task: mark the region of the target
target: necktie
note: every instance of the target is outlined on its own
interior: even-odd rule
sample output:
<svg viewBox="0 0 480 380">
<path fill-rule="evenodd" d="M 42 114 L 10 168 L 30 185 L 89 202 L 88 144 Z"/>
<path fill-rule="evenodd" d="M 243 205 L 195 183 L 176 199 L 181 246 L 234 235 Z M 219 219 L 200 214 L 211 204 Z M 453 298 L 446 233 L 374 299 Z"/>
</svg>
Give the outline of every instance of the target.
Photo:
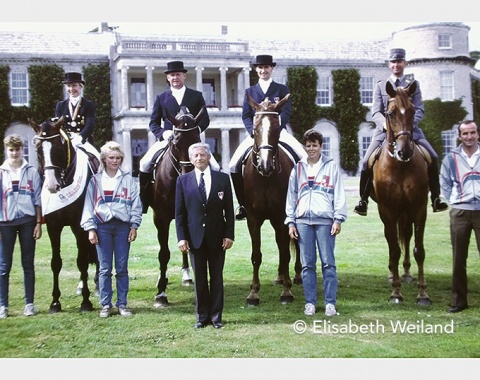
<svg viewBox="0 0 480 380">
<path fill-rule="evenodd" d="M 397 78 L 395 82 L 395 86 L 397 87 L 400 86 L 400 80 Z"/>
<path fill-rule="evenodd" d="M 199 188 L 203 203 L 206 203 L 207 198 L 206 195 L 206 190 L 204 178 L 204 173 L 201 173 L 199 185 Z"/>
</svg>

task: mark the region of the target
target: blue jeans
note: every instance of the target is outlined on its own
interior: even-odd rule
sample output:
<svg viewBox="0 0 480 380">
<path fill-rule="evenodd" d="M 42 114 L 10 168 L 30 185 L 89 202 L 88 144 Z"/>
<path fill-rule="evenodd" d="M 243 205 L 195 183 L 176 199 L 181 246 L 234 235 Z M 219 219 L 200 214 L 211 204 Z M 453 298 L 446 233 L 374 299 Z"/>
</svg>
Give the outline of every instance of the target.
<svg viewBox="0 0 480 380">
<path fill-rule="evenodd" d="M 113 293 L 112 286 L 112 281 L 113 259 L 115 258 L 117 301 L 116 306 L 127 306 L 127 297 L 129 286 L 128 264 L 130 245 L 128 241 L 128 237 L 130 229 L 130 225 L 117 219 L 114 219 L 105 223 L 97 225 L 98 245 L 96 246 L 99 263 L 99 279 L 100 301 L 102 307 L 107 305 L 112 307 L 112 297 Z"/>
<path fill-rule="evenodd" d="M 14 247 L 16 242 L 17 234 L 19 238 L 21 253 L 21 259 L 24 275 L 25 304 L 34 303 L 35 281 L 34 261 L 36 241 L 33 237 L 33 233 L 36 223 L 36 218 L 32 217 L 30 221 L 18 225 L 0 226 L 1 241 L 0 250 L 0 306 L 8 307 L 9 282 L 10 272 L 12 267 Z"/>
<path fill-rule="evenodd" d="M 338 286 L 338 281 L 334 254 L 335 244 L 335 237 L 330 234 L 332 225 L 310 225 L 298 223 L 296 226 L 299 237 L 299 243 L 302 266 L 302 278 L 306 303 L 317 304 L 317 278 L 316 265 L 317 259 L 316 248 L 318 248 L 322 269 L 324 294 L 325 304 L 331 304 L 336 305 L 336 297 Z"/>
</svg>

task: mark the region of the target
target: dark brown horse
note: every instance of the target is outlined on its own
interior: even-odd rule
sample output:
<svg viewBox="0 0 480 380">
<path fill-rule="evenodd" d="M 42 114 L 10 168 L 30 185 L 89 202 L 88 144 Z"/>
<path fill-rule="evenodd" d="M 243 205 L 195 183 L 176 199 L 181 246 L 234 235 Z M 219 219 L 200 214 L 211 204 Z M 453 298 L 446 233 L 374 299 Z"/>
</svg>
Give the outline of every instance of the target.
<svg viewBox="0 0 480 380">
<path fill-rule="evenodd" d="M 398 267 L 403 248 L 404 255 L 402 280 L 410 282 L 413 280 L 410 270 L 410 241 L 414 232 L 414 247 L 413 251 L 418 269 L 418 287 L 417 304 L 424 306 L 432 304 L 426 292 L 426 283 L 424 272 L 425 251 L 424 246 L 424 234 L 427 212 L 427 206 L 429 186 L 427 171 L 427 160 L 413 140 L 413 126 L 415 109 L 409 97 L 416 91 L 417 82 L 415 81 L 405 88 L 399 87 L 395 90 L 389 81 L 386 87 L 389 97 L 386 115 L 386 139 L 382 145 L 380 157 L 374 165 L 374 193 L 373 198 L 378 205 L 379 214 L 384 226 L 384 233 L 389 249 L 389 268 L 393 291 L 390 296 L 390 302 L 397 303 L 404 301 L 400 290 L 401 284 Z"/>
<path fill-rule="evenodd" d="M 62 268 L 61 247 L 61 235 L 64 227 L 69 225 L 76 239 L 77 247 L 77 266 L 80 272 L 80 279 L 83 285 L 81 290 L 82 300 L 80 311 L 92 311 L 93 307 L 90 298 L 90 291 L 88 287 L 88 272 L 89 264 L 96 264 L 96 279 L 98 275 L 98 264 L 96 248 L 89 242 L 88 233 L 81 228 L 80 224 L 84 203 L 86 188 L 93 171 L 99 170 L 97 161 L 94 169 L 91 165 L 85 173 L 84 189 L 80 189 L 80 196 L 72 203 L 46 214 L 44 218 L 52 249 L 51 268 L 53 272 L 53 298 L 50 308 L 50 313 L 55 313 L 61 311 L 59 277 Z M 76 169 L 77 153 L 63 127 L 63 118 L 46 121 L 39 125 L 29 118 L 29 123 L 36 133 L 34 140 L 38 157 L 39 167 L 39 172 L 44 182 L 44 190 L 54 194 L 71 185 L 76 178 L 74 174 Z M 45 213 L 44 197 L 42 195 L 42 206 Z"/>
<path fill-rule="evenodd" d="M 193 166 L 190 162 L 188 155 L 188 147 L 194 143 L 200 142 L 200 135 L 201 131 L 198 125 L 205 111 L 204 107 L 195 118 L 182 106 L 180 112 L 174 117 L 170 115 L 167 116 L 173 127 L 173 136 L 163 157 L 154 169 L 154 178 L 153 195 L 149 205 L 153 210 L 153 218 L 157 231 L 157 238 L 160 246 L 158 257 L 160 268 L 160 273 L 157 284 L 157 294 L 154 300 L 154 307 L 158 308 L 168 305 L 168 300 L 166 292 L 166 287 L 168 283 L 167 268 L 170 258 L 170 252 L 168 244 L 170 223 L 174 219 L 175 207 L 175 193 L 176 181 L 179 176 L 193 170 Z M 192 281 L 189 272 L 188 256 L 184 253 L 182 269 L 183 276 L 182 281 L 184 285 Z"/>
<path fill-rule="evenodd" d="M 287 101 L 290 94 L 274 104 L 267 99 L 258 104 L 247 94 L 248 102 L 256 112 L 254 118 L 254 141 L 253 148 L 247 160 L 244 172 L 245 206 L 247 213 L 247 222 L 252 244 L 251 260 L 253 267 L 253 277 L 247 301 L 247 305 L 254 306 L 259 304 L 259 292 L 260 288 L 259 269 L 262 262 L 261 241 L 261 228 L 265 220 L 269 220 L 275 232 L 275 237 L 279 254 L 278 276 L 275 282 L 284 285 L 280 298 L 281 303 L 289 303 L 293 301 L 293 296 L 291 292 L 292 283 L 289 272 L 291 243 L 295 245 L 296 260 L 295 265 L 295 283 L 301 283 L 301 266 L 299 256 L 298 243 L 289 241 L 288 228 L 284 223 L 286 217 L 285 207 L 289 176 L 294 163 L 280 146 L 279 141 L 281 129 L 279 111 Z"/>
</svg>

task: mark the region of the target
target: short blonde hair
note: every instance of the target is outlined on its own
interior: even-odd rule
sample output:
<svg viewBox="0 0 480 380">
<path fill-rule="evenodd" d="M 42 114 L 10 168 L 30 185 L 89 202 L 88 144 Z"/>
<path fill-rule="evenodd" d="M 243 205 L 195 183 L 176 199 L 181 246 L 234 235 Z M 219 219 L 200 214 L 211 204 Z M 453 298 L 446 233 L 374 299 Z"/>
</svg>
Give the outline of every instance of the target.
<svg viewBox="0 0 480 380">
<path fill-rule="evenodd" d="M 6 147 L 15 148 L 20 148 L 24 146 L 24 143 L 22 138 L 17 134 L 11 134 L 13 135 L 6 136 L 4 139 L 4 144 Z"/>
<path fill-rule="evenodd" d="M 109 141 L 103 145 L 100 149 L 100 158 L 103 164 L 104 162 L 106 157 L 113 153 L 118 153 L 122 158 L 122 163 L 124 156 L 124 152 L 123 152 L 120 144 L 114 141 Z"/>
</svg>

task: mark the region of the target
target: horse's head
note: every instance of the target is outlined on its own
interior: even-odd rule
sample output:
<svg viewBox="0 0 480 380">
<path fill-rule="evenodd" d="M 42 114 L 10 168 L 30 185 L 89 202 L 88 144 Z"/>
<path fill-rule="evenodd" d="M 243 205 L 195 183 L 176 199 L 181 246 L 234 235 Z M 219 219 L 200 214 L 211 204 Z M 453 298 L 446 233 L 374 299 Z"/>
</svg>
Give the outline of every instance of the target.
<svg viewBox="0 0 480 380">
<path fill-rule="evenodd" d="M 264 176 L 270 176 L 273 171 L 277 169 L 277 162 L 278 146 L 281 129 L 280 110 L 287 101 L 290 95 L 289 93 L 281 100 L 276 99 L 274 104 L 267 97 L 260 103 L 255 102 L 247 92 L 247 99 L 249 104 L 255 111 L 253 122 L 253 137 L 254 141 L 253 150 L 254 156 L 251 158 L 259 173 Z"/>
<path fill-rule="evenodd" d="M 190 171 L 193 167 L 188 156 L 188 147 L 194 143 L 200 142 L 200 137 L 201 131 L 198 125 L 205 112 L 204 106 L 195 117 L 190 113 L 187 107 L 183 106 L 175 117 L 167 114 L 167 119 L 173 124 L 173 136 L 170 145 L 170 155 L 176 163 L 177 169 L 184 173 Z"/>
<path fill-rule="evenodd" d="M 39 172 L 44 179 L 45 185 L 50 192 L 55 193 L 65 185 L 65 181 L 66 169 L 72 162 L 75 155 L 75 151 L 68 136 L 63 128 L 63 118 L 58 119 L 54 118 L 46 121 L 39 125 L 29 118 L 29 124 L 34 130 L 37 133 L 33 140 L 37 152 L 39 165 Z"/>
<path fill-rule="evenodd" d="M 406 162 L 410 160 L 414 152 L 413 135 L 414 120 L 415 108 L 410 98 L 415 92 L 417 88 L 417 82 L 413 81 L 406 88 L 398 87 L 394 89 L 391 83 L 387 81 L 386 86 L 386 90 L 389 97 L 386 115 L 387 141 L 393 149 L 392 155 L 399 161 Z"/>
</svg>

